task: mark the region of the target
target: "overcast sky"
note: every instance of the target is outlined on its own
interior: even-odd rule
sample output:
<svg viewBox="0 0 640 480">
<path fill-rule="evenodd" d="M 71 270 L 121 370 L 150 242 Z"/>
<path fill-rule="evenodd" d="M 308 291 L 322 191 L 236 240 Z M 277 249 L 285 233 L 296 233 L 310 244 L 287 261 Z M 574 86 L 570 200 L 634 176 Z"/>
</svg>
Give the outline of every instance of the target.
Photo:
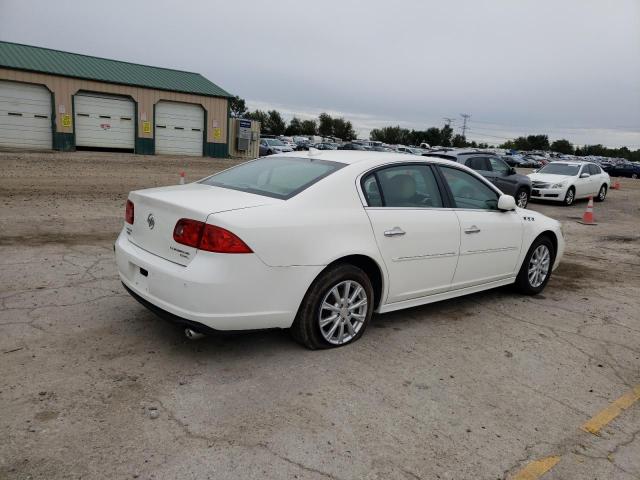
<svg viewBox="0 0 640 480">
<path fill-rule="evenodd" d="M 578 144 L 593 143 L 640 148 L 640 0 L 392 0 L 345 1 L 340 0 L 146 1 L 0 0 L 0 39 L 140 63 L 199 72 L 228 91 L 247 99 L 250 108 L 277 108 L 289 119 L 294 112 L 303 119 L 325 111 L 349 118 L 362 138 L 373 127 L 394 124 L 420 129 L 444 124 L 443 117 L 454 117 L 456 130 L 461 126 L 460 112 L 471 114 L 468 139 L 500 143 L 506 138 L 528 133 L 548 133 L 551 139 L 564 137 Z"/>
</svg>

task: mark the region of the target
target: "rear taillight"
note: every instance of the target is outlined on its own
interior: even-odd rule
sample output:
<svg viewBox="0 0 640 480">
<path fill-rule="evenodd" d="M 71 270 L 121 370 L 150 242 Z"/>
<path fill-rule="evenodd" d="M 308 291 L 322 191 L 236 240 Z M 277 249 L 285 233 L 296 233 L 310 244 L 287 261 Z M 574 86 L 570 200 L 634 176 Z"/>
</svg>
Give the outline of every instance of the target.
<svg viewBox="0 0 640 480">
<path fill-rule="evenodd" d="M 125 219 L 126 223 L 133 225 L 134 221 L 134 205 L 132 201 L 128 200 L 127 200 L 126 204 Z"/>
<path fill-rule="evenodd" d="M 180 219 L 175 226 L 173 234 L 174 242 L 207 251 L 219 253 L 252 253 L 252 251 L 241 239 L 231 232 L 223 228 L 190 219 Z"/>
<path fill-rule="evenodd" d="M 174 241 L 181 244 L 196 248 L 199 248 L 200 241 L 202 234 L 204 223 L 199 221 L 188 219 L 180 219 L 174 228 L 173 237 Z"/>
<path fill-rule="evenodd" d="M 224 253 L 252 253 L 252 251 L 241 239 L 231 232 L 223 228 L 212 225 L 206 224 L 203 233 L 200 244 L 200 249 L 213 252 Z"/>
</svg>

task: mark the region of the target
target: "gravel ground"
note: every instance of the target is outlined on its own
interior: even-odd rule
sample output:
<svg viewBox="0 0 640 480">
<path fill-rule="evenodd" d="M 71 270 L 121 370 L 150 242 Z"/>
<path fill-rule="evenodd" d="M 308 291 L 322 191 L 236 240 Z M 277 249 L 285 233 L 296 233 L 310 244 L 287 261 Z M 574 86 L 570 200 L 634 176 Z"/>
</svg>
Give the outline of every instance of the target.
<svg viewBox="0 0 640 480">
<path fill-rule="evenodd" d="M 132 189 L 177 183 L 181 169 L 191 181 L 234 164 L 231 160 L 96 153 L 0 153 L 0 443 L 0 479 L 134 478 L 149 479 L 496 479 L 511 478 L 530 461 L 559 454 L 561 460 L 543 479 L 640 479 L 640 402 L 633 405 L 595 435 L 580 430 L 583 423 L 640 383 L 640 180 L 621 179 L 622 187 L 595 208 L 597 227 L 577 224 L 586 202 L 567 208 L 551 204 L 531 204 L 531 208 L 563 221 L 568 246 L 565 259 L 542 295 L 524 298 L 506 288 L 376 317 L 363 339 L 350 347 L 327 351 L 308 351 L 293 343 L 285 330 L 212 337 L 193 343 L 127 296 L 117 278 L 111 247 L 122 224 L 126 194 Z"/>
</svg>

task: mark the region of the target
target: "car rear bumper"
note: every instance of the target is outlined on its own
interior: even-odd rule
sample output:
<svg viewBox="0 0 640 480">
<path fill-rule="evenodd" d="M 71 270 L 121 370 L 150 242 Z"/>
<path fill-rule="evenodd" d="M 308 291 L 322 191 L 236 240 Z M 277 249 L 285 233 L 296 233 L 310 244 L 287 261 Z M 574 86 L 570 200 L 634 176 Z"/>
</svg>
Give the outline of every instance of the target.
<svg viewBox="0 0 640 480">
<path fill-rule="evenodd" d="M 323 267 L 319 266 L 272 267 L 266 265 L 254 254 L 222 254 L 199 251 L 187 267 L 176 264 L 144 250 L 130 242 L 125 234 L 121 234 L 115 244 L 115 255 L 120 279 L 128 291 L 142 303 L 163 316 L 177 322 L 194 326 L 201 325 L 208 329 L 228 331 L 290 327 L 308 287 Z"/>
</svg>

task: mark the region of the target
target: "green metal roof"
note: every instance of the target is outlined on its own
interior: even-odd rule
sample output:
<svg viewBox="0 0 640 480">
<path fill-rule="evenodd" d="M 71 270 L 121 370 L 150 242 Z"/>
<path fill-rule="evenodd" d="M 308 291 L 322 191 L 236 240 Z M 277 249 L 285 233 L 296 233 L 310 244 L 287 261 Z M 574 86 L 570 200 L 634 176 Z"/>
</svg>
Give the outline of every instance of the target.
<svg viewBox="0 0 640 480">
<path fill-rule="evenodd" d="M 229 93 L 208 80 L 200 74 L 196 73 L 149 66 L 67 52 L 45 48 L 0 41 L 0 67 L 10 68 L 44 73 L 135 86 L 209 96 L 226 97 L 232 97 Z"/>
</svg>

